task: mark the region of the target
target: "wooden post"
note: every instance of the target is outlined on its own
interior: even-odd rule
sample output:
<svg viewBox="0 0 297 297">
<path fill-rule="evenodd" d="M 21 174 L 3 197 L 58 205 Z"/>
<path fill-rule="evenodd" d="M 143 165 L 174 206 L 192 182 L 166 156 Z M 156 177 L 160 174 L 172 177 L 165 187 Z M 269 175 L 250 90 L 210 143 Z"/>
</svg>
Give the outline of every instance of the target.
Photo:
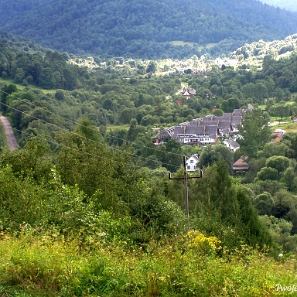
<svg viewBox="0 0 297 297">
<path fill-rule="evenodd" d="M 190 226 L 189 221 L 189 210 L 188 191 L 188 179 L 198 178 L 202 178 L 203 173 L 201 169 L 200 170 L 200 175 L 198 176 L 188 176 L 186 165 L 186 156 L 183 156 L 183 167 L 184 173 L 183 177 L 179 177 L 173 178 L 171 174 L 171 172 L 169 172 L 169 176 L 168 174 L 169 179 L 178 180 L 183 180 L 184 182 L 184 197 L 185 209 L 185 213 L 187 220 L 187 229 L 188 231 Z"/>
</svg>

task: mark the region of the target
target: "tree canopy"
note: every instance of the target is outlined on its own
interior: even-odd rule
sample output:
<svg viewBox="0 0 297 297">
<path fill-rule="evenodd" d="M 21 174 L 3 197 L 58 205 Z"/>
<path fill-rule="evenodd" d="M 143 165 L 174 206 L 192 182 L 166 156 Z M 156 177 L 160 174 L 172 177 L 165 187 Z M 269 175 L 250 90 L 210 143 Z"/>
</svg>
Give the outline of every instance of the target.
<svg viewBox="0 0 297 297">
<path fill-rule="evenodd" d="M 261 109 L 250 111 L 245 115 L 242 126 L 239 126 L 239 132 L 242 138 L 237 139 L 240 145 L 240 149 L 243 154 L 248 157 L 254 157 L 257 155 L 258 151 L 263 149 L 264 145 L 271 139 L 271 134 L 270 130 L 268 126 L 268 120 L 263 116 Z"/>
<path fill-rule="evenodd" d="M 198 46 L 204 45 L 204 52 L 208 44 L 218 43 L 211 51 L 217 54 L 228 51 L 234 50 L 245 43 L 262 39 L 268 40 L 281 39 L 297 31 L 296 14 L 283 10 L 278 10 L 254 0 L 247 2 L 243 0 L 214 0 L 208 1 L 186 0 L 181 3 L 177 0 L 129 1 L 110 1 L 106 3 L 99 1 L 86 1 L 82 7 L 80 2 L 76 0 L 69 3 L 59 0 L 53 0 L 49 6 L 45 0 L 31 1 L 26 6 L 18 0 L 1 0 L 0 5 L 5 12 L 5 16 L 0 21 L 3 30 L 10 32 L 15 32 L 26 37 L 31 38 L 47 47 L 76 54 L 90 54 L 102 56 L 130 56 L 142 58 L 181 57 L 190 56 L 194 54 L 204 54 Z M 43 26 L 39 27 L 42 21 Z"/>
</svg>

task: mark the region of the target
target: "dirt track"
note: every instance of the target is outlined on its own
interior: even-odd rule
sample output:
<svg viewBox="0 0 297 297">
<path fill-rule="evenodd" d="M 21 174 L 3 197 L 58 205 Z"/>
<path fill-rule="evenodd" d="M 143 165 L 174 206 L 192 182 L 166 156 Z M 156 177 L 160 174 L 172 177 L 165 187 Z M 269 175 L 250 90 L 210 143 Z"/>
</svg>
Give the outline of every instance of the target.
<svg viewBox="0 0 297 297">
<path fill-rule="evenodd" d="M 6 137 L 6 139 L 9 150 L 13 151 L 13 150 L 17 149 L 17 142 L 15 137 L 11 126 L 9 122 L 5 116 L 0 115 L 0 120 L 4 128 L 5 133 Z"/>
</svg>

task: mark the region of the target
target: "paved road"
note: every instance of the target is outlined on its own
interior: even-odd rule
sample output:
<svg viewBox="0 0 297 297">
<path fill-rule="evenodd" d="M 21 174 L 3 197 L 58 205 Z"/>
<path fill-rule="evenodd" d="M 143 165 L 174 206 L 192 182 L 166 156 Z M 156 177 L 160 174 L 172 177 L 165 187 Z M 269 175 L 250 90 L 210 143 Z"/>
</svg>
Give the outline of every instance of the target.
<svg viewBox="0 0 297 297">
<path fill-rule="evenodd" d="M 9 122 L 5 116 L 0 115 L 0 120 L 4 128 L 5 133 L 6 137 L 7 143 L 9 150 L 13 151 L 13 150 L 17 149 L 17 147 L 18 145 L 15 137 L 11 126 Z"/>
</svg>

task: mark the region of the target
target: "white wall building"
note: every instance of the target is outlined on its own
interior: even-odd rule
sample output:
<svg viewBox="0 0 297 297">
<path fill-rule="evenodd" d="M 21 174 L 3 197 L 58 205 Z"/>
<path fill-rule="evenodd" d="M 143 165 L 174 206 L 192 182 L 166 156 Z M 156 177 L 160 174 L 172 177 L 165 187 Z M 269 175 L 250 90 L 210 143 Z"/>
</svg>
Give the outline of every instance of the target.
<svg viewBox="0 0 297 297">
<path fill-rule="evenodd" d="M 192 172 L 196 171 L 198 167 L 197 166 L 197 165 L 199 161 L 199 155 L 195 154 L 193 155 L 191 155 L 186 161 L 186 169 L 188 172 Z"/>
</svg>

